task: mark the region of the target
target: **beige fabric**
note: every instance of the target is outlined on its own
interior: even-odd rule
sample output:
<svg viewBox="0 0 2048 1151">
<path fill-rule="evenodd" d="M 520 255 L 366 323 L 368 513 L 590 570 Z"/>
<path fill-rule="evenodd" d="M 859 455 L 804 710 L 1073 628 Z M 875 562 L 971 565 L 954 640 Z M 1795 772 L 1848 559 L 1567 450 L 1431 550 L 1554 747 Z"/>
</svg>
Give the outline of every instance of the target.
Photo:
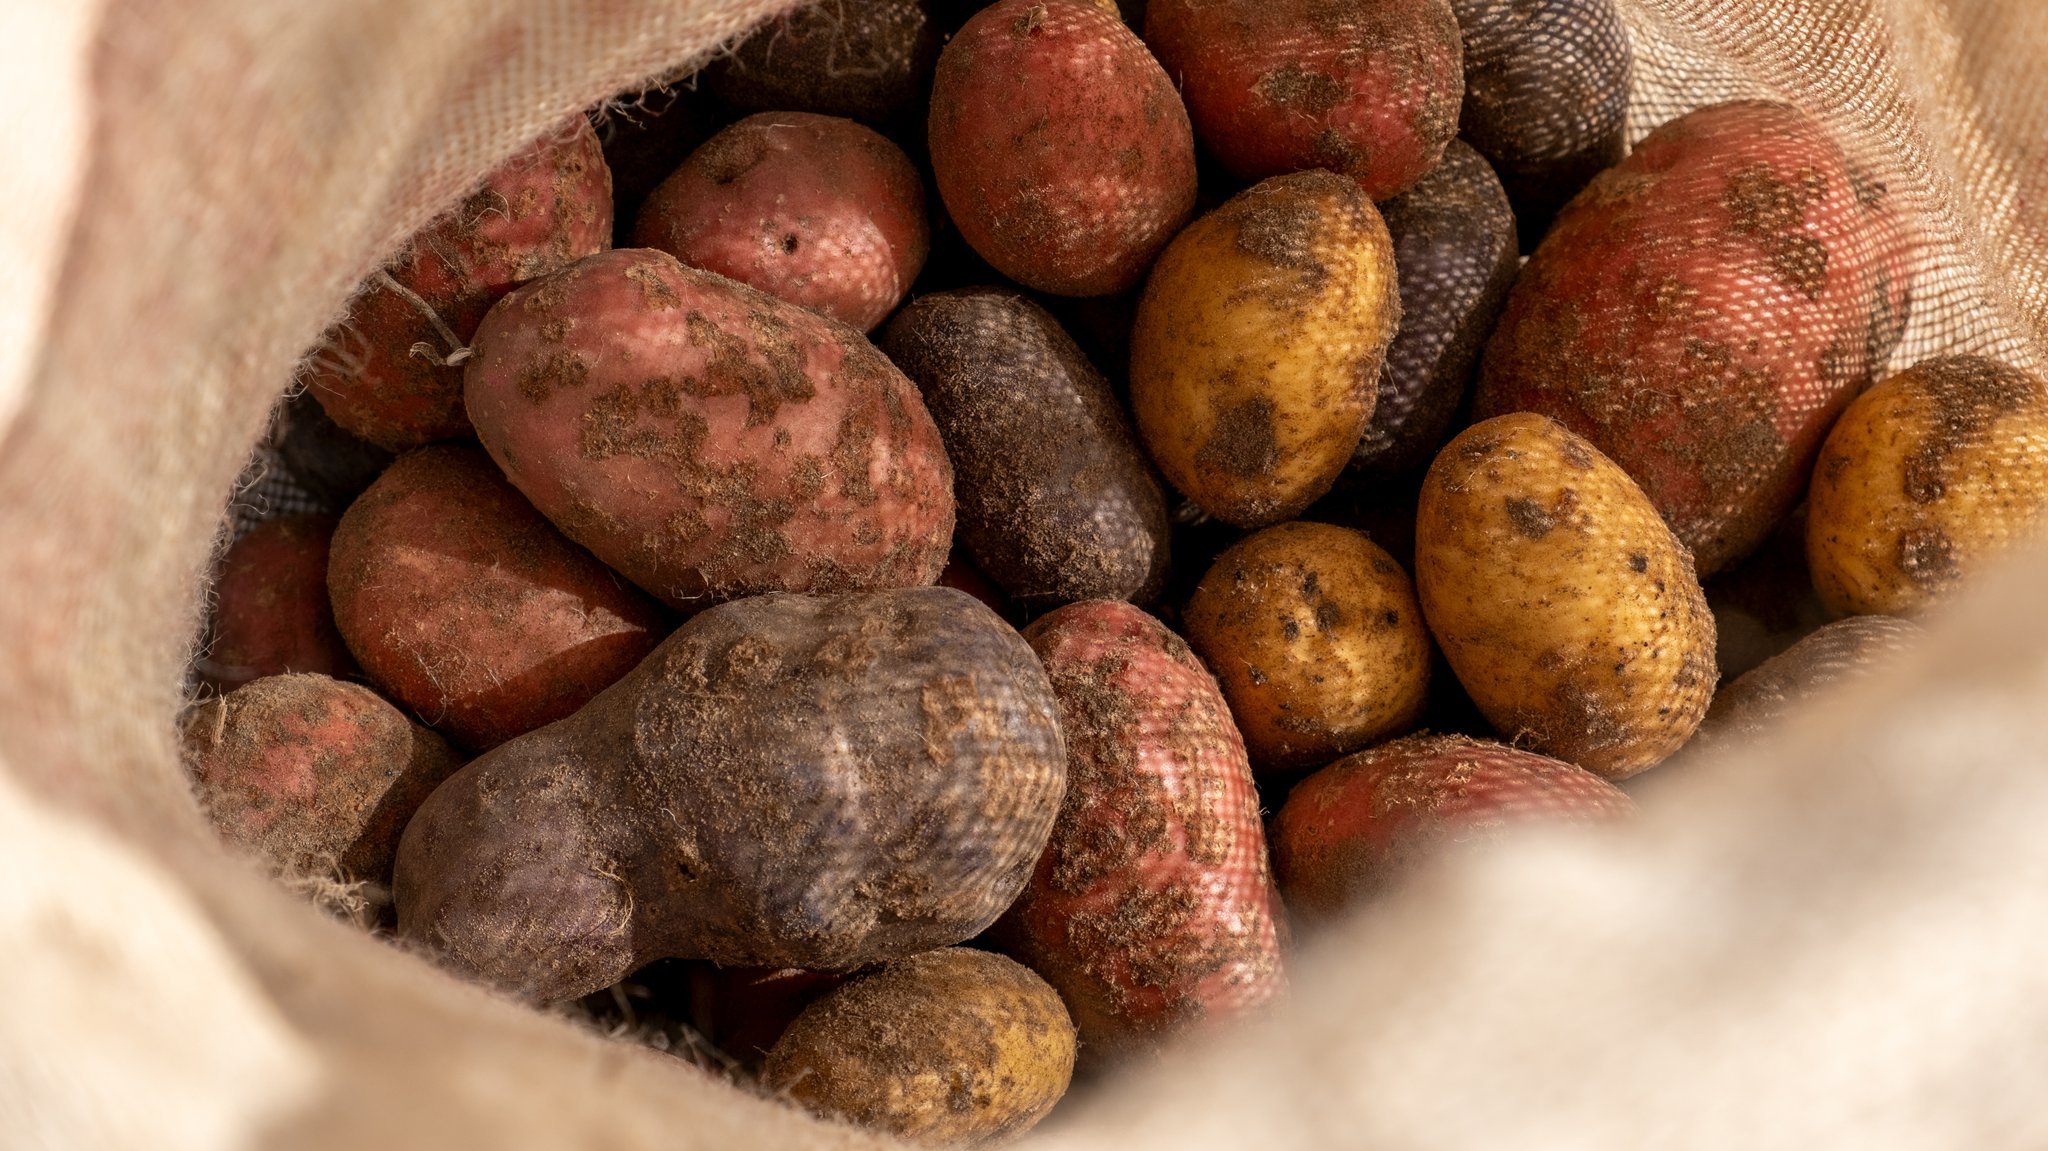
<svg viewBox="0 0 2048 1151">
<path fill-rule="evenodd" d="M 296 358 L 382 254 L 522 139 L 563 113 L 686 63 L 781 0 L 12 0 L 0 8 L 0 363 L 0 871 L 11 889 L 0 900 L 0 1145 L 41 1147 L 834 1147 L 865 1142 L 735 1091 L 667 1058 L 605 1043 L 449 980 L 304 908 L 212 845 L 173 759 L 168 735 L 222 506 Z M 1058 1147 L 2018 1147 L 2048 1142 L 2048 875 L 2048 754 L 2035 729 L 2048 708 L 2048 559 L 2034 558 L 1947 615 L 1912 664 L 1816 708 L 1766 747 L 1645 777 L 1646 819 L 1610 839 L 1530 841 L 1444 870 L 1310 951 L 1288 1011 L 1248 1032 L 1134 1076 L 1065 1111 L 1041 1138 Z M 1937 349 L 1989 349 L 2040 367 L 2048 342 L 2048 5 L 2039 0 L 1623 0 L 1641 67 L 1633 128 L 1728 95 L 1779 94 L 1825 114 L 1916 206 L 1929 243 L 1905 360 Z"/>
</svg>

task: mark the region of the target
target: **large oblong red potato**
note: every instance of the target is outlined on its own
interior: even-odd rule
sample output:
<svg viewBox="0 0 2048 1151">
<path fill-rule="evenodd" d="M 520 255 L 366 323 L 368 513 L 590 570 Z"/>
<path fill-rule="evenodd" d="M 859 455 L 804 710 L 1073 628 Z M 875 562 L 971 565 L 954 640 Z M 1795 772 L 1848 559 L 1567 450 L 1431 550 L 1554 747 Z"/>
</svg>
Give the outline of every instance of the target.
<svg viewBox="0 0 2048 1151">
<path fill-rule="evenodd" d="M 857 332 L 651 249 L 623 249 L 594 256 L 507 296 L 479 328 L 465 394 L 480 440 L 516 487 L 569 537 L 670 605 L 688 608 L 775 590 L 826 593 L 932 583 L 946 563 L 953 526 L 952 470 L 936 428 L 913 385 Z"/>
<path fill-rule="evenodd" d="M 1005 945 L 1062 993 L 1085 1042 L 1095 1055 L 1144 1050 L 1192 1024 L 1247 1012 L 1277 996 L 1286 986 L 1280 949 L 1285 934 L 1245 747 L 1215 680 L 1182 639 L 1144 611 L 1120 601 L 1093 600 L 1067 605 L 1036 620 L 1023 634 L 1045 665 L 1067 743 L 1067 788 L 1051 838 L 1029 884 L 998 929 Z"/>
<path fill-rule="evenodd" d="M 465 434 L 470 427 L 463 408 L 462 350 L 493 303 L 518 285 L 609 247 L 613 224 L 612 184 L 599 141 L 587 119 L 579 113 L 492 172 L 464 202 L 417 233 L 390 263 L 368 281 L 310 359 L 309 390 L 338 426 L 385 449 L 400 450 Z"/>
<path fill-rule="evenodd" d="M 1142 42 L 1113 14 L 1086 0 L 1000 0 L 969 19 L 943 51 L 935 75 L 929 127 L 931 162 L 940 194 L 962 236 L 989 264 L 1024 286 L 1058 295 L 1099 296 L 1132 287 L 1194 209 L 1196 177 L 1192 128 L 1178 92 Z"/>
<path fill-rule="evenodd" d="M 1797 501 L 1825 432 L 1850 399 L 1869 383 L 1896 339 L 1901 306 L 1899 230 L 1880 210 L 1885 192 L 1858 172 L 1818 120 L 1786 104 L 1745 101 L 1711 106 L 1665 124 L 1642 142 L 1625 162 L 1599 176 L 1564 210 L 1517 280 L 1485 355 L 1474 413 L 1477 420 L 1517 410 L 1544 413 L 1592 442 L 1632 476 L 1694 554 L 1702 577 L 1751 552 Z"/>
</svg>

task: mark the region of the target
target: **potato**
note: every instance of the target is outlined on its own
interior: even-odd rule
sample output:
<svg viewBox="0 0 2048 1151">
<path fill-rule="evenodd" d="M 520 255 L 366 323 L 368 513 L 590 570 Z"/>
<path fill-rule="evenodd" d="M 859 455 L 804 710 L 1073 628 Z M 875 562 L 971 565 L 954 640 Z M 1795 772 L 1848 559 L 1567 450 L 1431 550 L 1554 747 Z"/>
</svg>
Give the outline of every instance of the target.
<svg viewBox="0 0 2048 1151">
<path fill-rule="evenodd" d="M 1701 750 L 1754 738 L 1797 711 L 1806 702 L 1836 684 L 1864 677 L 1896 659 L 1921 638 L 1922 628 L 1908 619 L 1876 615 L 1851 617 L 1826 625 L 1720 689 L 1693 743 Z"/>
<path fill-rule="evenodd" d="M 634 246 L 666 250 L 688 265 L 713 271 L 866 332 L 880 323 L 900 302 L 929 254 L 930 240 L 921 179 L 903 152 L 886 138 L 848 119 L 778 111 L 747 117 L 708 140 L 650 195 L 635 224 Z"/>
<path fill-rule="evenodd" d="M 1480 356 L 1520 267 L 1516 219 L 1503 189 L 1484 158 L 1462 141 L 1452 140 L 1441 163 L 1412 188 L 1378 206 L 1392 239 L 1402 317 L 1381 367 L 1374 411 L 1349 468 L 1354 478 L 1370 484 L 1425 468 L 1446 439 L 1475 374 Z"/>
<path fill-rule="evenodd" d="M 1229 548 L 1208 571 L 1183 612 L 1188 641 L 1215 673 L 1256 768 L 1291 772 L 1324 765 L 1335 757 L 1408 730 L 1419 717 L 1427 699 L 1431 645 L 1411 581 L 1386 552 L 1358 532 L 1325 524 L 1296 522 L 1265 529 Z"/>
<path fill-rule="evenodd" d="M 880 347 L 918 385 L 954 462 L 959 537 L 980 567 L 1022 606 L 1038 608 L 1089 598 L 1146 599 L 1161 590 L 1168 566 L 1169 529 L 1165 497 L 1108 383 L 1049 314 L 1019 294 L 994 287 L 924 295 L 892 319 Z"/>
<path fill-rule="evenodd" d="M 1632 77 L 1632 52 L 1625 27 L 1612 0 L 1450 0 L 1462 34 L 1465 89 L 1459 132 L 1491 162 L 1505 187 L 1528 241 L 1541 237 L 1557 211 L 1601 171 L 1621 161 L 1625 151 L 1625 119 Z"/>
<path fill-rule="evenodd" d="M 846 970 L 962 941 L 984 930 L 1022 889 L 1049 835 L 1065 782 L 1064 748 L 1047 676 L 1019 635 L 965 593 L 941 587 L 828 596 L 766 595 L 719 606 L 690 619 L 637 668 L 573 716 L 499 746 L 442 785 L 413 819 L 400 846 L 395 886 L 400 933 L 442 955 L 452 969 L 537 1000 L 565 1000 L 605 986 L 657 958 L 698 958 L 724 965 Z"/>
<path fill-rule="evenodd" d="M 627 248 L 593 257 L 508 295 L 479 328 L 465 392 L 480 440 L 514 485 L 567 536 L 673 607 L 695 607 L 772 590 L 830 592 L 931 583 L 946 561 L 953 525 L 952 472 L 937 431 L 911 383 L 856 332 L 714 274 L 684 267 L 667 253 Z"/>
<path fill-rule="evenodd" d="M 482 751 L 575 711 L 638 664 L 669 630 L 657 605 L 555 530 L 507 481 L 483 453 L 469 446 L 435 445 L 403 456 L 347 510 L 336 533 L 328 584 L 341 632 L 371 678 L 400 702 L 468 749 Z"/>
<path fill-rule="evenodd" d="M 1464 88 L 1459 29 L 1448 0 L 1154 0 L 1147 8 L 1144 37 L 1169 74 L 1180 83 L 1200 140 L 1234 174 L 1249 181 L 1306 168 L 1327 168 L 1351 177 L 1376 201 L 1404 192 L 1435 166 L 1457 129 Z"/>
<path fill-rule="evenodd" d="M 464 362 L 469 341 L 491 305 L 516 286 L 609 247 L 612 229 L 611 179 L 594 131 L 580 113 L 493 171 L 463 203 L 416 234 L 392 261 L 362 285 L 343 320 L 328 332 L 309 360 L 308 388 L 338 425 L 388 451 L 465 435 L 471 429 L 463 408 Z"/>
<path fill-rule="evenodd" d="M 368 688 L 312 673 L 266 677 L 189 709 L 181 720 L 183 755 L 210 818 L 226 842 L 256 854 L 286 874 L 388 884 L 400 834 L 415 809 L 461 762 L 440 737 L 415 723 Z"/>
<path fill-rule="evenodd" d="M 1566 208 L 1520 275 L 1485 354 L 1474 409 L 1480 419 L 1513 411 L 1540 412 L 1562 422 L 1627 469 L 1692 552 L 1704 576 L 1753 551 L 1794 505 L 1828 425 L 1881 366 L 1875 361 L 1890 318 L 1875 306 L 1894 231 L 1864 204 L 1870 190 L 1821 124 L 1789 105 L 1748 101 L 1715 105 L 1672 121 L 1651 134 L 1623 164 L 1600 176 Z"/>
<path fill-rule="evenodd" d="M 300 672 L 340 677 L 354 673 L 356 665 L 336 628 L 327 593 L 330 545 L 337 521 L 327 516 L 285 516 L 259 524 L 236 540 L 222 557 L 214 588 L 213 635 L 198 665 L 203 679 L 215 687 L 231 689 L 261 677 Z"/>
<path fill-rule="evenodd" d="M 1024 632 L 1048 670 L 1069 754 L 1068 788 L 1052 836 L 1027 887 L 997 930 L 1004 947 L 1047 979 L 1067 1002 L 1091 1058 L 1156 1048 L 1170 1034 L 1202 1021 L 1250 1012 L 1284 990 L 1281 910 L 1272 884 L 1257 799 L 1243 745 L 1215 682 L 1182 640 L 1140 609 L 1115 601 L 1088 601 L 1060 608 L 1037 620 Z"/>
<path fill-rule="evenodd" d="M 339 513 L 392 462 L 394 454 L 363 440 L 334 423 L 310 392 L 300 390 L 287 401 L 281 417 L 281 431 L 276 440 L 279 459 L 294 480 L 321 504 L 323 509 Z"/>
<path fill-rule="evenodd" d="M 1592 823 L 1632 815 L 1635 804 L 1616 786 L 1575 765 L 1489 741 L 1462 736 L 1419 734 L 1350 755 L 1309 776 L 1294 788 L 1272 825 L 1274 864 L 1289 909 L 1302 918 L 1328 919 L 1381 893 L 1410 868 L 1456 844 L 1495 837 L 1506 827 L 1534 822 Z"/>
<path fill-rule="evenodd" d="M 1064 1096 L 1074 1068 L 1077 1036 L 1064 1004 L 1042 978 L 1004 956 L 957 946 L 912 956 L 851 980 L 808 1007 L 775 1044 L 763 1067 L 762 1084 L 812 1111 L 930 1146 L 978 1146 L 1009 1140 L 1032 1128 Z"/>
<path fill-rule="evenodd" d="M 1143 289 L 1131 336 L 1130 398 L 1142 440 L 1170 482 L 1209 514 L 1236 526 L 1254 528 L 1290 519 L 1327 491 L 1351 458 L 1372 414 L 1381 362 L 1401 315 L 1391 242 L 1382 218 L 1353 181 L 1318 171 L 1277 177 L 1252 187 L 1189 226 L 1167 249 Z"/>
<path fill-rule="evenodd" d="M 1416 581 L 1424 616 L 1456 675 L 1487 719 L 1516 745 L 1563 759 L 1610 779 L 1626 778 L 1665 759 L 1687 741 L 1706 713 L 1716 681 L 1714 624 L 1689 555 L 1629 476 L 1585 441 L 1546 417 L 1520 412 L 1478 423 L 1448 444 L 1427 473 L 1417 516 Z"/>
<path fill-rule="evenodd" d="M 929 121 L 929 147 L 936 184 L 959 234 L 998 271 L 1025 286 L 1057 295 L 1088 296 L 1114 293 L 1135 285 L 1160 250 L 1188 219 L 1195 205 L 1196 179 L 1192 130 L 1179 94 L 1139 39 L 1117 17 L 1084 0 L 999 0 L 972 17 L 944 48 L 936 69 Z"/>
<path fill-rule="evenodd" d="M 725 105 L 748 112 L 777 111 L 809 112 L 886 124 L 913 110 L 929 79 L 940 47 L 940 36 L 926 0 L 816 0 L 767 22 L 700 73 L 703 85 Z"/>
<path fill-rule="evenodd" d="M 1947 356 L 1923 362 L 1884 381 L 1855 400 L 1828 436 L 1813 475 L 1805 540 L 1814 583 L 1824 603 L 1835 613 L 1912 613 L 1938 602 L 2008 551 L 2039 537 L 2048 521 L 2048 392 L 2039 378 L 2009 365 L 1980 356 Z"/>
</svg>

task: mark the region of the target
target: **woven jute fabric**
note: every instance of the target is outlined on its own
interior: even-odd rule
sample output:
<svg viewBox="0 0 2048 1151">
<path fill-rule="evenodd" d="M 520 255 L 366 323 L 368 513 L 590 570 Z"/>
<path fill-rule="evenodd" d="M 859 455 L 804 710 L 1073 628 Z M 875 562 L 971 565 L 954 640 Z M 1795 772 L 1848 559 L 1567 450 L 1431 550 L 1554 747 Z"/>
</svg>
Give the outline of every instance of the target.
<svg viewBox="0 0 2048 1151">
<path fill-rule="evenodd" d="M 871 1145 L 659 1054 L 608 1041 L 475 989 L 322 916 L 216 846 L 177 764 L 170 733 L 205 606 L 204 578 L 253 452 L 298 361 L 365 273 L 494 163 L 563 114 L 684 69 L 785 0 L 10 0 L 0 13 L 0 527 L 0 1065 L 0 1147 L 827 1147 Z M 1306 949 L 1289 1002 L 1269 1018 L 1201 1041 L 1079 1098 L 1034 1138 L 1062 1148 L 1237 1147 L 2036 1147 L 2048 1138 L 2048 755 L 2048 557 L 2020 559 L 1932 620 L 1928 639 L 1894 671 L 1827 696 L 1760 742 L 1645 776 L 1642 820 L 1599 835 L 1538 834 L 1450 862 Z M 1764 94 L 1809 108 L 1908 205 L 1920 239 L 1914 319 L 1894 364 L 1942 351 L 1985 351 L 2039 369 L 2048 340 L 2048 5 L 2039 0 L 1622 0 L 1637 59 L 1632 136 L 1694 106 Z"/>
</svg>

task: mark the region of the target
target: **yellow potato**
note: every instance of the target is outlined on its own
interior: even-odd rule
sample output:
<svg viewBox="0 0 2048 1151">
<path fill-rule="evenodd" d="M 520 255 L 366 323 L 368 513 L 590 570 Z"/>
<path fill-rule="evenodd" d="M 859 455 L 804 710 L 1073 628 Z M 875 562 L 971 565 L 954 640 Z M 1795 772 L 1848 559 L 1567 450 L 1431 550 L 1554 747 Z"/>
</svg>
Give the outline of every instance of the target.
<svg viewBox="0 0 2048 1151">
<path fill-rule="evenodd" d="M 1668 757 L 1690 738 L 1708 709 L 1716 682 L 1715 626 L 1689 554 L 1628 474 L 1584 440 L 1545 416 L 1516 412 L 1476 424 L 1443 448 L 1425 478 L 1418 514 L 1416 580 L 1425 618 L 1458 678 L 1488 720 L 1517 745 L 1567 760 L 1611 779 L 1628 777 Z"/>
<path fill-rule="evenodd" d="M 1210 515 L 1240 527 L 1260 527 L 1290 519 L 1327 491 L 1349 461 L 1372 414 L 1381 364 L 1400 313 L 1391 242 L 1383 218 L 1355 182 L 1328 172 L 1310 171 L 1275 177 L 1252 187 L 1187 227 L 1163 252 L 1139 300 L 1131 337 L 1130 398 L 1142 440 L 1169 480 Z"/>
<path fill-rule="evenodd" d="M 1044 980 L 1012 959 L 958 946 L 919 954 L 853 979 L 823 996 L 798 1016 L 766 1056 L 761 1082 L 813 1111 L 929 1145 L 983 1145 L 1017 1136 L 1036 1124 L 1067 1091 L 1076 1055 L 1076 1032 L 1063 1001 Z"/>
<path fill-rule="evenodd" d="M 1853 402 L 1832 430 L 1817 461 L 1809 497 L 1807 553 L 1815 587 L 1827 607 L 1838 613 L 1910 614 L 1940 599 L 2003 552 L 2040 534 L 2048 508 L 2048 389 L 2032 374 L 1981 356 L 1951 356 L 1925 361 L 1880 383 Z"/>
<path fill-rule="evenodd" d="M 1408 730 L 1418 718 L 1426 701 L 1431 647 L 1411 580 L 1386 552 L 1356 530 L 1298 521 L 1266 529 L 1244 539 L 1219 556 L 1196 589 L 1183 616 L 1187 638 L 1217 676 L 1255 765 L 1266 770 L 1296 770 L 1320 766 L 1339 756 Z"/>
</svg>

